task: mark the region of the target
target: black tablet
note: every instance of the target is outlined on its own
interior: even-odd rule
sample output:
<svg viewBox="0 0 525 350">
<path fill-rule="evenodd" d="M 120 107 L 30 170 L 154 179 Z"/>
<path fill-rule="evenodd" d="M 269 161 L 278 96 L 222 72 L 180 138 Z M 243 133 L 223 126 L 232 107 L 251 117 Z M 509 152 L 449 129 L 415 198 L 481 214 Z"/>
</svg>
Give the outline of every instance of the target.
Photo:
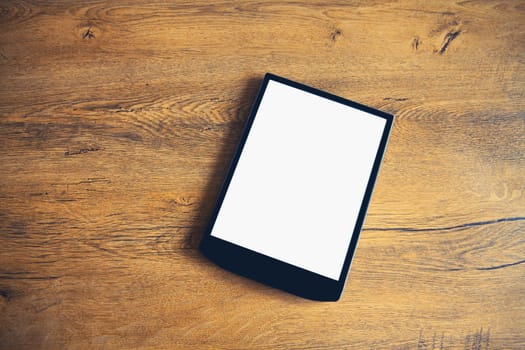
<svg viewBox="0 0 525 350">
<path fill-rule="evenodd" d="M 317 300 L 334 301 L 340 298 L 356 247 L 393 120 L 391 115 L 269 73 L 264 78 L 222 187 L 213 213 L 200 247 L 202 253 L 220 266 L 239 274 L 306 298 Z"/>
</svg>

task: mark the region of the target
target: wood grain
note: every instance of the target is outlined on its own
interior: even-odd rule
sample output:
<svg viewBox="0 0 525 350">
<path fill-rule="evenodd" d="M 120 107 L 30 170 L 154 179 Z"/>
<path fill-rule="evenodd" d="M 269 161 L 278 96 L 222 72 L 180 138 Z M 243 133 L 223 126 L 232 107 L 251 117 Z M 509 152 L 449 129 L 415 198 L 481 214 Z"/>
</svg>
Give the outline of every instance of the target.
<svg viewBox="0 0 525 350">
<path fill-rule="evenodd" d="M 0 349 L 164 348 L 189 349 L 525 349 L 525 154 L 525 5 L 520 1 L 294 1 L 192 2 L 84 1 L 1 1 L 0 8 Z M 395 114 L 395 124 L 346 289 L 340 303 L 320 303 L 303 300 L 224 271 L 203 258 L 196 249 L 260 81 L 267 70 Z"/>
</svg>

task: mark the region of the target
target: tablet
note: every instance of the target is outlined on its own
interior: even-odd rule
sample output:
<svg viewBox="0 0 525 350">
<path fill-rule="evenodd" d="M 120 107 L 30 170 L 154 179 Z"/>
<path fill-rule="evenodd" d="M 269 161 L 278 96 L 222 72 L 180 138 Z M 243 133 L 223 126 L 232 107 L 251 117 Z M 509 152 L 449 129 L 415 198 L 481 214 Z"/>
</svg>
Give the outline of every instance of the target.
<svg viewBox="0 0 525 350">
<path fill-rule="evenodd" d="M 202 253 L 217 264 L 228 270 L 306 298 L 333 302 L 340 298 L 356 247 L 393 120 L 392 115 L 269 73 L 264 78 L 229 168 L 210 221 L 200 246 Z"/>
</svg>

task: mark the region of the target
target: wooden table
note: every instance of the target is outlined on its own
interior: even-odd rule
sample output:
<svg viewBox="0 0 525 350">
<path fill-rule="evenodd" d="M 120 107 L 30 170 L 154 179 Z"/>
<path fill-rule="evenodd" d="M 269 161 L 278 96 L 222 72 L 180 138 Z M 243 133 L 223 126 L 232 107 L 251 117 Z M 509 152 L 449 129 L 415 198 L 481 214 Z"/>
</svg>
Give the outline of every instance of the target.
<svg viewBox="0 0 525 350">
<path fill-rule="evenodd" d="M 227 349 L 525 349 L 525 4 L 521 1 L 451 1 L 223 2 L 55 1 L 47 3 L 2 1 L 0 8 L 0 349 L 108 349 L 112 348 Z M 228 273 L 202 257 L 196 249 L 260 81 L 267 70 L 394 114 L 395 124 L 346 289 L 340 303 L 322 303 L 305 300 Z"/>
</svg>

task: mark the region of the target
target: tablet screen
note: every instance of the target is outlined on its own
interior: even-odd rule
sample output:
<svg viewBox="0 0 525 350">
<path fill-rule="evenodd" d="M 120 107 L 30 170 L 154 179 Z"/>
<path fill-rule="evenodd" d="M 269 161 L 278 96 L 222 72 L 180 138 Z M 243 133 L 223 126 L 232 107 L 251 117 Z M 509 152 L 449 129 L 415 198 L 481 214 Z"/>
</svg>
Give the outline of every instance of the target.
<svg viewBox="0 0 525 350">
<path fill-rule="evenodd" d="M 267 85 L 210 235 L 334 280 L 338 280 L 341 273 L 385 127 L 387 119 L 270 79 Z"/>
</svg>

